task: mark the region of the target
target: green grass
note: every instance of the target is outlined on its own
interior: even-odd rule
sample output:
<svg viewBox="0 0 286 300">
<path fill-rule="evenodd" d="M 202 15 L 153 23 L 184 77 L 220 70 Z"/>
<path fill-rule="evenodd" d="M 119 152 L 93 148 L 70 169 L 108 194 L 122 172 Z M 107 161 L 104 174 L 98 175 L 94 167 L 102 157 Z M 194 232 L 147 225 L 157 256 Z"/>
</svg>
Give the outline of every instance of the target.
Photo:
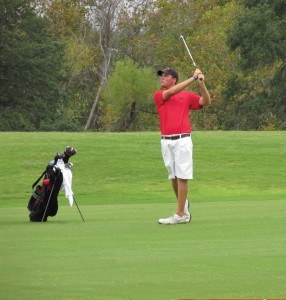
<svg viewBox="0 0 286 300">
<path fill-rule="evenodd" d="M 1 154 L 0 158 L 1 168 L 0 181 L 1 205 L 12 204 L 16 206 L 23 206 L 30 194 L 30 186 L 38 177 L 57 151 L 62 151 L 67 144 L 75 145 L 79 153 L 70 160 L 74 163 L 73 178 L 73 187 L 79 202 L 86 204 L 107 204 L 169 202 L 173 199 L 160 151 L 160 135 L 156 133 L 112 133 L 108 134 L 94 133 L 0 133 L 1 147 Z M 194 173 L 195 179 L 190 183 L 191 201 L 244 200 L 266 200 L 285 199 L 286 132 L 193 132 L 194 150 Z"/>
<path fill-rule="evenodd" d="M 286 238 L 285 234 L 286 190 L 285 183 L 286 149 L 285 144 L 286 132 L 195 132 L 193 136 L 195 168 L 195 178 L 190 184 L 193 221 L 188 225 L 167 226 L 157 225 L 157 219 L 169 215 L 175 208 L 175 202 L 161 158 L 159 133 L 96 134 L 90 133 L 0 133 L 1 144 L 0 203 L 0 237 L 1 241 L 0 256 L 0 299 L 116 299 L 157 300 L 191 298 L 283 298 L 286 293 Z M 57 151 L 62 150 L 66 144 L 74 145 L 79 152 L 73 159 L 73 187 L 77 201 L 87 222 L 82 222 L 76 207 L 70 208 L 62 193 L 58 215 L 43 224 L 29 223 L 26 206 L 30 196 L 31 186 Z"/>
</svg>

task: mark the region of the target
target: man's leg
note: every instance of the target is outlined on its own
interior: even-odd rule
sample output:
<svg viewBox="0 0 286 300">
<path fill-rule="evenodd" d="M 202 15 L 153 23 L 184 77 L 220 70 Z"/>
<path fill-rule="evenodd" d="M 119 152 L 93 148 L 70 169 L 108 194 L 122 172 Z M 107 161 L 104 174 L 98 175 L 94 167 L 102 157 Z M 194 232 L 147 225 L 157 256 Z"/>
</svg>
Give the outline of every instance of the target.
<svg viewBox="0 0 286 300">
<path fill-rule="evenodd" d="M 177 198 L 178 204 L 177 208 L 177 212 L 176 212 L 179 216 L 183 216 L 184 214 L 185 203 L 187 198 L 188 192 L 188 180 L 184 179 L 177 178 L 173 179 L 172 180 L 172 186 Z"/>
<path fill-rule="evenodd" d="M 178 183 L 177 178 L 171 180 L 173 190 L 174 190 L 177 200 L 178 198 Z"/>
</svg>

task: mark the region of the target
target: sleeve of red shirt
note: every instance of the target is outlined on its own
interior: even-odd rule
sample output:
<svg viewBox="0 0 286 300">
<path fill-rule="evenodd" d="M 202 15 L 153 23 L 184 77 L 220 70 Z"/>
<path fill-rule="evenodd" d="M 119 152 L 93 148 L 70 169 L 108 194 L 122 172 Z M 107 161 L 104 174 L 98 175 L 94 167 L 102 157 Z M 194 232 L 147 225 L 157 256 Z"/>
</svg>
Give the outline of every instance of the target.
<svg viewBox="0 0 286 300">
<path fill-rule="evenodd" d="M 194 110 L 198 110 L 203 108 L 203 105 L 201 105 L 200 106 L 199 101 L 201 97 L 202 96 L 189 92 L 190 109 Z"/>
<path fill-rule="evenodd" d="M 159 91 L 155 92 L 154 96 L 154 100 L 157 105 L 159 105 L 163 103 L 164 102 L 163 97 L 163 90 L 157 90 Z"/>
</svg>

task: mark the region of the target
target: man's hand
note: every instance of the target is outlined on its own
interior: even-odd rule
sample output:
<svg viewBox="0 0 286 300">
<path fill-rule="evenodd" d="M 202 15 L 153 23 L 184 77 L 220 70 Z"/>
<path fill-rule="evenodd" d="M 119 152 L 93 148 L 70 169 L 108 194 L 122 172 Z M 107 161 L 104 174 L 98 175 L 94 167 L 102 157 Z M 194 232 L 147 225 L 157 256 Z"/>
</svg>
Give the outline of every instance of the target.
<svg viewBox="0 0 286 300">
<path fill-rule="evenodd" d="M 196 69 L 193 75 L 193 77 L 195 80 L 199 79 L 199 81 L 204 81 L 204 76 L 200 69 Z"/>
</svg>

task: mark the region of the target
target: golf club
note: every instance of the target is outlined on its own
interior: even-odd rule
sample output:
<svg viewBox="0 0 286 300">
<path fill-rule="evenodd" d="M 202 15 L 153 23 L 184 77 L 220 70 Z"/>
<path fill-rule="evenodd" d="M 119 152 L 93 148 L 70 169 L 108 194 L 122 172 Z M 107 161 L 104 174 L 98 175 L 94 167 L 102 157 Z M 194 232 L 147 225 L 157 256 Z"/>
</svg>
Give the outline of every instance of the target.
<svg viewBox="0 0 286 300">
<path fill-rule="evenodd" d="M 180 39 L 182 39 L 182 40 L 189 55 L 195 68 L 197 67 L 195 62 L 189 49 L 187 45 L 183 36 L 181 34 Z"/>
<path fill-rule="evenodd" d="M 186 49 L 192 61 L 194 67 L 197 68 L 196 64 L 188 47 L 182 34 L 180 37 L 180 38 L 183 42 Z M 201 77 L 200 80 L 202 80 Z"/>
<path fill-rule="evenodd" d="M 50 203 L 51 197 L 54 190 L 55 184 L 53 184 L 49 197 L 45 210 L 43 215 L 42 218 L 41 222 L 45 222 L 44 221 L 48 207 Z"/>
<path fill-rule="evenodd" d="M 57 170 L 54 181 L 49 197 L 47 203 L 41 222 L 44 222 L 44 220 L 46 216 L 47 211 L 50 204 L 50 201 L 52 197 L 52 195 L 54 191 L 56 184 L 59 174 L 58 169 L 56 168 L 53 170 Z M 33 184 L 33 189 L 36 183 L 37 185 L 37 183 L 41 177 L 37 180 L 37 182 Z M 44 174 L 43 172 L 42 176 Z"/>
</svg>

